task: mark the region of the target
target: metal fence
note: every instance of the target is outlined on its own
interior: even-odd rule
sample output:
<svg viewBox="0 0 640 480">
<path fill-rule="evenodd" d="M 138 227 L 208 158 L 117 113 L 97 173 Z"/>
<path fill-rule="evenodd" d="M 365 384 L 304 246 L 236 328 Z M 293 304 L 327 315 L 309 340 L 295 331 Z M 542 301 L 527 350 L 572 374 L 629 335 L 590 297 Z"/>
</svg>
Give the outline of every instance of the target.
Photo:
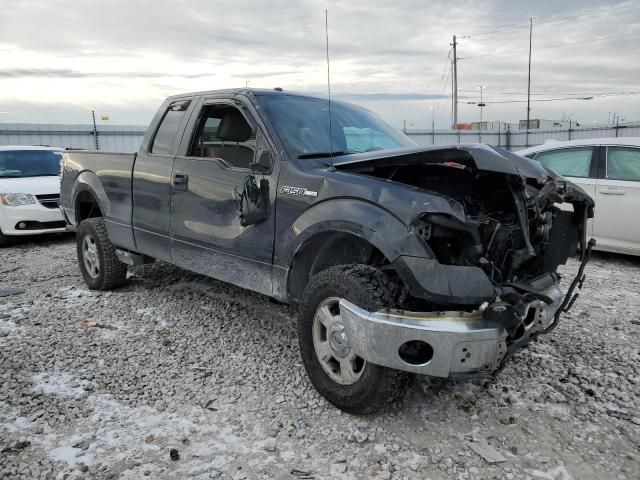
<svg viewBox="0 0 640 480">
<path fill-rule="evenodd" d="M 0 124 L 0 145 L 45 145 L 68 148 L 98 149 L 103 151 L 126 152 L 137 152 L 147 126 L 127 126 L 99 125 L 94 132 L 93 125 L 85 124 L 74 125 L 58 124 Z M 408 130 L 404 132 L 419 145 L 441 145 L 461 143 L 486 143 L 513 151 L 540 144 L 550 139 L 562 141 L 569 140 L 608 137 L 640 137 L 640 121 L 625 124 L 596 127 L 577 127 L 569 129 L 537 130 L 530 130 L 528 134 L 521 130 L 500 129 L 496 130 Z M 376 143 L 373 138 L 368 133 L 366 141 Z"/>
<path fill-rule="evenodd" d="M 105 151 L 122 152 L 132 152 L 137 151 L 146 130 L 146 126 L 125 126 L 99 125 L 94 132 L 93 125 L 81 124 L 72 125 L 66 124 L 50 124 L 0 123 L 0 145 L 44 145 L 65 148 L 97 149 Z"/>
<path fill-rule="evenodd" d="M 522 130 L 501 129 L 497 130 L 409 130 L 404 132 L 419 145 L 441 145 L 461 143 L 486 143 L 513 151 L 517 151 L 532 146 L 542 144 L 551 139 L 560 141 L 595 138 L 612 137 L 640 137 L 640 122 L 598 127 L 577 127 L 569 129 L 537 130 L 530 130 L 528 134 Z"/>
</svg>

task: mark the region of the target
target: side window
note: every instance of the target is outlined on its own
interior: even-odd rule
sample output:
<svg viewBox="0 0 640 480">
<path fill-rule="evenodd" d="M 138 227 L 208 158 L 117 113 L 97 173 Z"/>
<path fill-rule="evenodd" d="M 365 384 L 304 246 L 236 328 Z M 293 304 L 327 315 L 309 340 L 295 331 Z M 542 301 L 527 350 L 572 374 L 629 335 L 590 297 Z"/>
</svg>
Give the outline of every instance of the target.
<svg viewBox="0 0 640 480">
<path fill-rule="evenodd" d="M 231 167 L 242 168 L 248 168 L 254 160 L 256 149 L 256 133 L 240 111 L 236 107 L 229 105 L 208 105 L 203 108 L 190 147 L 189 156 L 221 159 Z"/>
<path fill-rule="evenodd" d="M 574 148 L 561 149 L 545 152 L 540 152 L 535 156 L 535 160 L 540 162 L 544 165 L 562 176 L 575 177 L 589 177 L 593 151 L 593 147 L 578 147 Z"/>
<path fill-rule="evenodd" d="M 170 105 L 167 110 L 156 132 L 151 149 L 151 153 L 167 155 L 171 153 L 171 149 L 179 127 L 190 101 L 183 102 L 176 102 Z"/>
<path fill-rule="evenodd" d="M 640 181 L 640 149 L 636 148 L 611 146 L 607 148 L 607 178 L 617 180 Z"/>
</svg>

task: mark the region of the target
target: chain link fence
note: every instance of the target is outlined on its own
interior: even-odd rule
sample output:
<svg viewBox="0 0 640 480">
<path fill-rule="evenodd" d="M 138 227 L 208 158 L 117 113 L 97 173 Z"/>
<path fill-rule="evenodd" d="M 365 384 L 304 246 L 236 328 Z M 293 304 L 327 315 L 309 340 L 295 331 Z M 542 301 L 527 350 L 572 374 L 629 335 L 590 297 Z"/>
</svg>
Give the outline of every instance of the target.
<svg viewBox="0 0 640 480">
<path fill-rule="evenodd" d="M 536 130 L 525 131 L 506 128 L 494 130 L 405 130 L 406 134 L 419 145 L 423 146 L 455 144 L 460 143 L 485 143 L 504 148 L 511 151 L 515 151 L 544 143 L 548 140 L 564 141 L 582 139 L 618 137 L 640 137 L 640 122 L 633 122 L 624 124 L 595 127 L 577 127 L 568 129 Z"/>
<path fill-rule="evenodd" d="M 43 124 L 0 124 L 0 145 L 44 145 L 68 148 L 95 149 L 97 143 L 99 150 L 118 152 L 137 152 L 147 126 L 129 126 L 99 125 L 95 132 L 93 125 Z M 594 127 L 577 127 L 569 129 L 537 130 L 530 130 L 528 134 L 524 131 L 506 128 L 495 130 L 426 130 L 418 129 L 406 130 L 405 133 L 419 145 L 425 146 L 436 145 L 447 145 L 461 143 L 486 143 L 513 151 L 544 143 L 548 140 L 555 140 L 559 141 L 608 137 L 640 137 L 640 122 Z"/>
</svg>

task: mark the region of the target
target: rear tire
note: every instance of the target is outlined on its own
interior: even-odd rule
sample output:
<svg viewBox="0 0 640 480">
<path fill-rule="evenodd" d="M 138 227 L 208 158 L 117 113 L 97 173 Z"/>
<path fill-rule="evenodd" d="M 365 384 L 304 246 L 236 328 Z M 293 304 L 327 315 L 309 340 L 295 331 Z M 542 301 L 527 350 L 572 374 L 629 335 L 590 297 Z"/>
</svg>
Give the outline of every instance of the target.
<svg viewBox="0 0 640 480">
<path fill-rule="evenodd" d="M 127 266 L 118 260 L 114 247 L 109 240 L 104 220 L 101 216 L 84 220 L 79 225 L 77 233 L 77 252 L 80 269 L 85 282 L 90 289 L 101 290 L 108 290 L 118 287 L 125 283 L 127 270 Z"/>
<path fill-rule="evenodd" d="M 306 370 L 313 385 L 324 398 L 345 412 L 355 414 L 371 414 L 379 411 L 402 396 L 412 376 L 408 373 L 368 363 L 351 352 L 347 342 L 344 348 L 330 340 L 337 331 L 340 339 L 339 310 L 339 299 L 344 298 L 364 309 L 374 311 L 393 305 L 393 287 L 384 273 L 376 268 L 365 265 L 343 265 L 329 268 L 312 277 L 302 295 L 298 326 L 298 334 L 302 359 Z M 335 322 L 325 321 L 329 317 L 333 318 Z"/>
</svg>

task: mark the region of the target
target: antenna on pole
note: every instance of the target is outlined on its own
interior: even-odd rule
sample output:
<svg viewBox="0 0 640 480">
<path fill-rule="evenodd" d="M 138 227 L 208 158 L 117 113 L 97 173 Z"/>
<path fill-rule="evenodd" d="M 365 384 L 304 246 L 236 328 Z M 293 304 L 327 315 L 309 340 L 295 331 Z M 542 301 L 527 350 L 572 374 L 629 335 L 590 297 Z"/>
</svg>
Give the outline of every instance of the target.
<svg viewBox="0 0 640 480">
<path fill-rule="evenodd" d="M 99 150 L 99 144 L 97 127 L 96 123 L 95 112 L 93 109 L 92 111 L 93 131 L 95 143 L 95 146 L 96 150 Z"/>
<path fill-rule="evenodd" d="M 453 73 L 452 83 L 453 87 L 452 97 L 453 109 L 453 128 L 455 128 L 458 123 L 458 93 L 457 70 L 457 36 L 453 34 L 453 44 L 452 42 L 453 56 L 452 65 L 453 69 L 452 73 Z"/>
<path fill-rule="evenodd" d="M 531 82 L 531 68 L 532 46 L 532 39 L 533 17 L 531 17 L 530 20 L 529 50 L 528 65 L 528 73 L 527 96 L 527 106 L 526 119 L 527 123 L 526 128 L 525 143 L 526 147 L 528 147 L 530 120 L 530 110 Z"/>
<path fill-rule="evenodd" d="M 332 170 L 333 168 L 333 161 L 332 128 L 331 96 L 330 73 L 329 41 L 328 28 L 328 11 L 329 10 L 325 9 L 325 29 L 326 51 L 327 75 L 328 101 L 329 127 L 330 158 L 330 164 Z"/>
</svg>

